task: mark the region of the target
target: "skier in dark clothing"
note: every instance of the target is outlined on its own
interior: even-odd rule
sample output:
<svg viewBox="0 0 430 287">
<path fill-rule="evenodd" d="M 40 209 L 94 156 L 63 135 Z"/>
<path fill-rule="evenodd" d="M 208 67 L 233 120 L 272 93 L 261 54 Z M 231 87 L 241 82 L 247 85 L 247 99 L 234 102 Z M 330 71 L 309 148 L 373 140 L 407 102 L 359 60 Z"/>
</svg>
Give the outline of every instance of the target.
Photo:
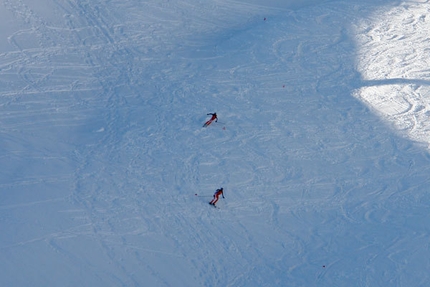
<svg viewBox="0 0 430 287">
<path fill-rule="evenodd" d="M 217 121 L 217 114 L 215 113 L 209 113 L 206 115 L 211 115 L 212 116 L 210 120 L 211 121 L 215 120 L 216 123 Z"/>
<path fill-rule="evenodd" d="M 223 198 L 225 198 L 223 193 L 223 189 L 222 187 L 219 189 L 217 189 L 213 196 L 213 198 L 210 202 L 209 204 L 214 205 L 215 207 L 215 205 L 219 199 L 219 197 L 221 194 Z"/>
<path fill-rule="evenodd" d="M 207 121 L 203 126 L 203 127 L 207 127 L 208 126 L 215 120 L 216 123 L 218 119 L 217 116 L 217 114 L 215 113 L 209 113 L 206 115 L 210 115 L 212 116 L 210 120 Z"/>
</svg>

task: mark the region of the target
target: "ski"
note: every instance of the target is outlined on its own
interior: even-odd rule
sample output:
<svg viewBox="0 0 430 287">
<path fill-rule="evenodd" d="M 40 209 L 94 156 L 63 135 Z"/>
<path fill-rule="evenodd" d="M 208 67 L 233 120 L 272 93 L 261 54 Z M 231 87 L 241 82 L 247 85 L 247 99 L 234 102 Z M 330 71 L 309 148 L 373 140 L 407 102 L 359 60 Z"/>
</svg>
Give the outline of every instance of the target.
<svg viewBox="0 0 430 287">
<path fill-rule="evenodd" d="M 218 206 L 211 204 L 210 202 L 208 203 L 214 207 L 214 208 L 219 209 L 219 207 L 216 207 Z"/>
<path fill-rule="evenodd" d="M 213 121 L 214 120 L 210 120 L 206 122 L 203 126 L 204 127 L 208 127 Z"/>
</svg>

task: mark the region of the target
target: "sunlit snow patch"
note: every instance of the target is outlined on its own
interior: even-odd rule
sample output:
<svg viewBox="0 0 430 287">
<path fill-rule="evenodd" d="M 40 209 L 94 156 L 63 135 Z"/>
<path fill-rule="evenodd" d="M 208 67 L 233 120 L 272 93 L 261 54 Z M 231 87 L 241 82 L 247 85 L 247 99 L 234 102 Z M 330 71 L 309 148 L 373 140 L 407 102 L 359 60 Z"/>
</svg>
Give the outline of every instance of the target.
<svg viewBox="0 0 430 287">
<path fill-rule="evenodd" d="M 358 70 L 362 74 L 363 80 L 361 88 L 356 91 L 355 96 L 364 102 L 378 113 L 404 135 L 417 142 L 425 143 L 430 146 L 430 48 L 430 18 L 429 14 L 430 5 L 423 3 L 405 3 L 397 7 L 387 10 L 376 11 L 369 19 L 362 20 L 357 26 L 358 42 Z"/>
</svg>

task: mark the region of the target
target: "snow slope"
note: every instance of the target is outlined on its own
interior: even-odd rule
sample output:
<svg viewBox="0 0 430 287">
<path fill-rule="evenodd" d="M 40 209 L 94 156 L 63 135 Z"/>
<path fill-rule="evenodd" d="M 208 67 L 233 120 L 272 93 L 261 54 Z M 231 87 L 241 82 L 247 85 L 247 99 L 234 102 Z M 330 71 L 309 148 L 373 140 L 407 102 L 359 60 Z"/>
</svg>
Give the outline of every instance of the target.
<svg viewBox="0 0 430 287">
<path fill-rule="evenodd" d="M 427 59 L 429 1 L 268 1 L 190 0 L 186 1 L 88 0 L 0 0 L 0 124 L 0 230 L 0 286 L 429 286 L 429 159 L 427 134 L 428 86 Z M 207 204 L 216 188 L 224 186 L 226 193 L 217 210 Z M 202 129 L 208 113 L 217 111 L 219 122 Z"/>
<path fill-rule="evenodd" d="M 387 11 L 378 11 L 368 19 L 360 21 L 356 25 L 358 35 L 359 53 L 359 71 L 363 74 L 364 86 L 356 92 L 356 96 L 374 109 L 402 134 L 415 141 L 425 144 L 428 148 L 430 132 L 428 117 L 430 115 L 428 95 L 429 91 L 429 60 L 430 50 L 428 46 L 430 39 L 428 33 L 430 26 L 428 15 L 430 8 L 427 1 L 404 3 Z"/>
</svg>

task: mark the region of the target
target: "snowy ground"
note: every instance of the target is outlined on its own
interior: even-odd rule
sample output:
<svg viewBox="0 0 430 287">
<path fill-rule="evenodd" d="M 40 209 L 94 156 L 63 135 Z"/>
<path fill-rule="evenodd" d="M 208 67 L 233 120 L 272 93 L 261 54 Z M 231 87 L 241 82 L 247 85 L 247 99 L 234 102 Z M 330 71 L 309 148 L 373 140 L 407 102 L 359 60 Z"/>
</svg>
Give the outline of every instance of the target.
<svg viewBox="0 0 430 287">
<path fill-rule="evenodd" d="M 430 1 L 349 0 L 301 1 L 190 0 L 186 1 L 134 0 L 0 0 L 0 193 L 0 286 L 405 286 L 430 286 L 430 223 L 428 190 L 430 166 L 429 33 Z M 217 210 L 207 204 L 216 188 L 223 187 L 226 193 Z M 219 122 L 202 129 L 208 112 L 218 112 Z"/>
</svg>

